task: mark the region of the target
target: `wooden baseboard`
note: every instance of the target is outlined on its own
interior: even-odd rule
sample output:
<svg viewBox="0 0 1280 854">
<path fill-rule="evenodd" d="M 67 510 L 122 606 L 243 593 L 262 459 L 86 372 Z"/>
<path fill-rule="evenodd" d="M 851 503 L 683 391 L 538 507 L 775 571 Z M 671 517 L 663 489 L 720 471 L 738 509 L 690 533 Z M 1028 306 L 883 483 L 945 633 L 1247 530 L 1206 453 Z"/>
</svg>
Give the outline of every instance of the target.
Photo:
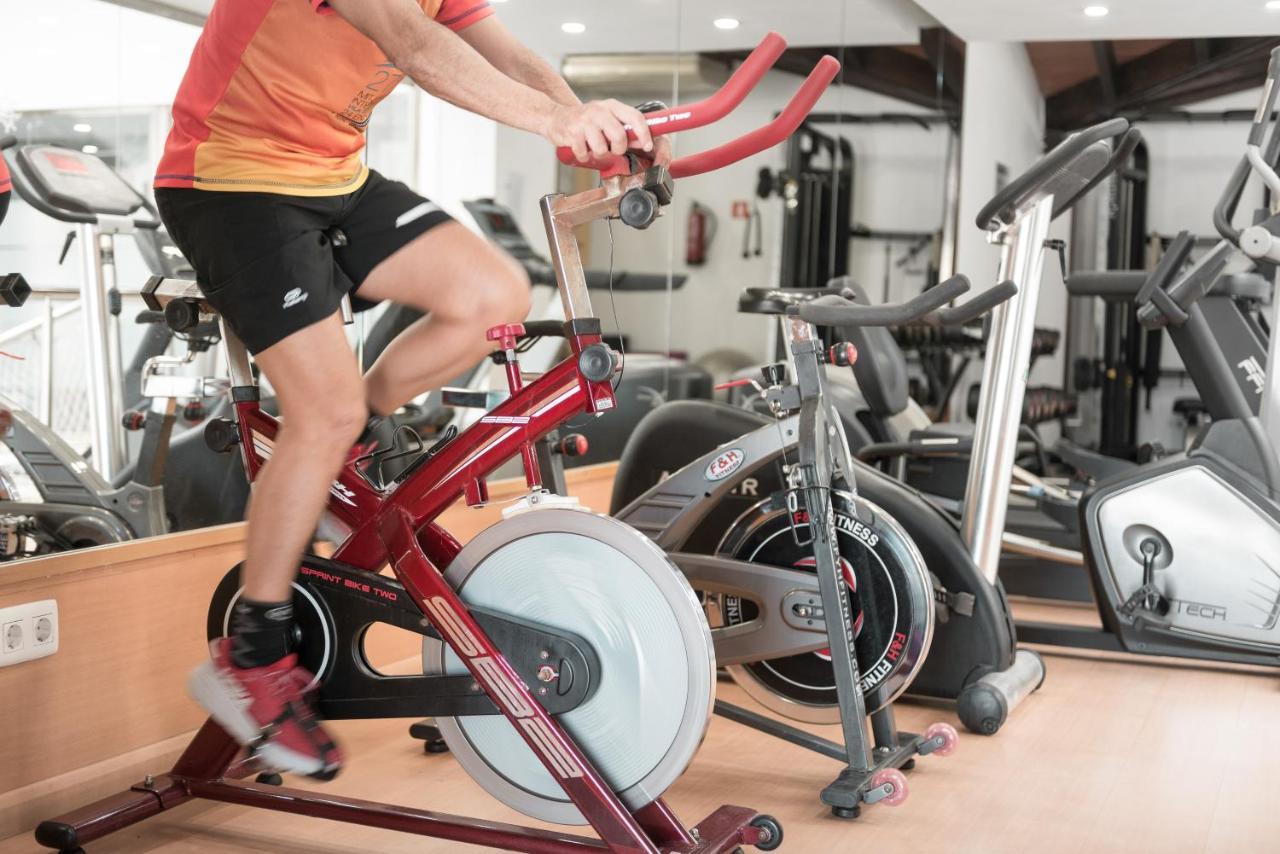
<svg viewBox="0 0 1280 854">
<path fill-rule="evenodd" d="M 24 832 L 41 819 L 135 783 L 147 773 L 166 770 L 204 716 L 184 691 L 190 669 L 207 655 L 205 628 L 209 596 L 226 572 L 243 558 L 245 525 L 232 524 L 6 565 L 0 575 L 0 607 L 44 599 L 58 601 L 60 648 L 54 656 L 0 669 L 0 692 L 9 710 L 0 744 L 0 839 Z M 493 482 L 489 507 L 474 509 L 457 505 L 441 516 L 440 523 L 463 543 L 501 518 L 502 505 L 525 491 L 522 480 Z M 366 648 L 373 664 L 393 672 L 410 672 L 420 654 L 420 636 L 381 626 L 370 634 Z M 616 465 L 572 469 L 568 474 L 570 489 L 587 506 L 606 511 Z"/>
</svg>

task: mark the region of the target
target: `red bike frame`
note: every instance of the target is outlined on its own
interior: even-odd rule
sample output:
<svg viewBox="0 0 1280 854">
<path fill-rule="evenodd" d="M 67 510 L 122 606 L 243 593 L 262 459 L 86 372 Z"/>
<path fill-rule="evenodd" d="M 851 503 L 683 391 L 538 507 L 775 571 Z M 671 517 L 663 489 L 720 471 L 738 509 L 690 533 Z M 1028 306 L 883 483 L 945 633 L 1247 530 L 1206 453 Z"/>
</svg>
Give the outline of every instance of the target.
<svg viewBox="0 0 1280 854">
<path fill-rule="evenodd" d="M 248 766 L 234 763 L 241 750 L 218 726 L 208 721 L 170 774 L 41 826 L 36 837 L 46 844 L 71 848 L 195 796 L 524 851 L 717 852 L 760 841 L 760 831 L 749 824 L 757 813 L 741 807 L 721 807 L 690 833 L 660 799 L 634 812 L 625 807 L 559 723 L 541 706 L 442 575 L 462 546 L 434 520 L 461 496 L 474 507 L 487 501 L 486 477 L 517 454 L 523 458 L 530 488 L 539 486 L 531 444 L 582 413 L 605 413 L 616 405 L 610 378 L 590 380 L 579 367 L 584 350 L 602 348 L 598 320 L 593 318 L 573 228 L 601 218 L 617 217 L 622 196 L 646 186 L 647 170 L 633 173 L 626 158 L 589 163 L 605 175 L 601 187 L 571 196 L 546 196 L 542 208 L 566 317 L 565 332 L 573 354 L 527 386 L 522 386 L 510 328 L 500 333 L 512 395 L 386 491 L 373 487 L 351 462 L 332 485 L 328 511 L 350 531 L 333 558 L 374 573 L 389 562 L 397 579 L 598 833 L 600 840 L 541 831 L 242 782 Z M 716 169 L 772 146 L 792 133 L 839 70 L 838 62 L 825 56 L 777 120 L 727 145 L 671 163 L 670 174 L 679 177 Z M 675 108 L 646 117 L 656 136 L 717 121 L 740 103 L 786 48 L 781 36 L 770 33 L 717 94 L 693 106 Z M 269 457 L 280 423 L 260 409 L 245 350 L 224 324 L 243 461 L 251 481 Z"/>
</svg>

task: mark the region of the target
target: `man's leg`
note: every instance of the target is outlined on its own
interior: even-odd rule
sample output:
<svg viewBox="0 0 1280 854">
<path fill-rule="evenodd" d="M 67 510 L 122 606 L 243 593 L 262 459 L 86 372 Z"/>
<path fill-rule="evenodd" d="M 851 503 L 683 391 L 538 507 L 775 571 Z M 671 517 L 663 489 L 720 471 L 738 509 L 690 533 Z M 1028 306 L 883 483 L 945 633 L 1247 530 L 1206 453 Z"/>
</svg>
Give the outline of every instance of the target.
<svg viewBox="0 0 1280 854">
<path fill-rule="evenodd" d="M 368 408 L 376 414 L 386 415 L 421 394 L 440 386 L 488 355 L 494 346 L 485 340 L 485 330 L 497 324 L 524 321 L 530 305 L 529 280 L 522 268 L 502 251 L 456 222 L 447 222 L 421 235 L 378 264 L 360 285 L 359 296 L 370 301 L 389 301 L 414 307 L 429 313 L 390 343 L 365 377 Z"/>
<path fill-rule="evenodd" d="M 257 354 L 257 362 L 276 389 L 282 419 L 271 457 L 256 479 L 249 509 L 248 554 L 242 572 L 243 593 L 231 614 L 231 639 L 214 642 L 212 660 L 198 667 L 189 681 L 189 691 L 224 729 L 272 768 L 329 780 L 342 766 L 342 753 L 317 719 L 302 691 L 311 677 L 300 669 L 290 649 L 294 624 L 291 586 L 326 502 L 329 489 L 366 417 L 362 379 L 336 313 L 293 334 Z"/>
<path fill-rule="evenodd" d="M 243 581 L 245 598 L 258 602 L 275 603 L 289 601 L 299 559 L 309 545 L 328 498 L 329 491 L 366 419 L 363 380 L 337 314 L 293 334 L 254 357 L 276 392 L 282 419 L 271 457 L 256 479 L 248 512 L 249 530 Z"/>
</svg>

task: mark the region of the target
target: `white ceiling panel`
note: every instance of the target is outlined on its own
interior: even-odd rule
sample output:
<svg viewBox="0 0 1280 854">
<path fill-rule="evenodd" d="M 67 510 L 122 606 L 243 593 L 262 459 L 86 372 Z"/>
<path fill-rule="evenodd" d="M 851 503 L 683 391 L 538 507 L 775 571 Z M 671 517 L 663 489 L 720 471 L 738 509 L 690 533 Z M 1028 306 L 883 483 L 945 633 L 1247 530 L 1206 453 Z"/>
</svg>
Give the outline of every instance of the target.
<svg viewBox="0 0 1280 854">
<path fill-rule="evenodd" d="M 1267 10 L 1265 0 L 916 0 L 920 6 L 945 26 L 967 41 L 1056 41 L 1280 35 L 1280 10 Z M 1101 17 L 1085 16 L 1084 8 L 1093 5 L 1108 8 L 1108 14 Z"/>
<path fill-rule="evenodd" d="M 920 27 L 934 25 L 930 16 L 908 0 L 683 0 L 502 0 L 493 4 L 504 21 L 531 46 L 546 54 L 673 51 L 678 44 L 687 51 L 749 48 L 770 30 L 779 30 L 792 45 L 873 44 L 918 44 Z M 212 5 L 212 0 L 108 0 L 123 5 L 187 18 L 204 16 Z M 711 22 L 729 16 L 742 22 L 736 30 L 719 30 Z M 569 36 L 559 28 L 565 21 L 585 24 L 586 32 Z"/>
</svg>

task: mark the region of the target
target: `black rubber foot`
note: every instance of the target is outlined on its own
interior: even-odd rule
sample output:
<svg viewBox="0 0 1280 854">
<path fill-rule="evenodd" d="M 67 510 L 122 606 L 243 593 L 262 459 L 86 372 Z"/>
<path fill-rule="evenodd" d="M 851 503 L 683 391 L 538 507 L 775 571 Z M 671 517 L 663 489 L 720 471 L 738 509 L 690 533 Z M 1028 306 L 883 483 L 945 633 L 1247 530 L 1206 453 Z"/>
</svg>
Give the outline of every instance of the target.
<svg viewBox="0 0 1280 854">
<path fill-rule="evenodd" d="M 63 854 L 84 854 L 77 840 L 77 829 L 72 825 L 61 822 L 47 820 L 40 823 L 35 830 L 35 839 L 42 846 L 53 849 Z"/>
<path fill-rule="evenodd" d="M 900 770 L 904 771 L 910 771 L 914 769 L 916 765 L 916 759 L 909 759 L 900 766 Z"/>
<path fill-rule="evenodd" d="M 857 819 L 861 813 L 861 807 L 832 807 L 831 812 L 834 817 L 847 820 Z"/>
<path fill-rule="evenodd" d="M 446 742 L 442 739 L 436 739 L 432 740 L 428 740 L 424 742 L 424 752 L 428 754 L 439 754 L 449 752 L 449 748 Z"/>
<path fill-rule="evenodd" d="M 283 778 L 279 773 L 271 772 L 262 772 L 256 778 L 256 782 L 263 785 L 276 786 L 283 786 Z"/>
</svg>

